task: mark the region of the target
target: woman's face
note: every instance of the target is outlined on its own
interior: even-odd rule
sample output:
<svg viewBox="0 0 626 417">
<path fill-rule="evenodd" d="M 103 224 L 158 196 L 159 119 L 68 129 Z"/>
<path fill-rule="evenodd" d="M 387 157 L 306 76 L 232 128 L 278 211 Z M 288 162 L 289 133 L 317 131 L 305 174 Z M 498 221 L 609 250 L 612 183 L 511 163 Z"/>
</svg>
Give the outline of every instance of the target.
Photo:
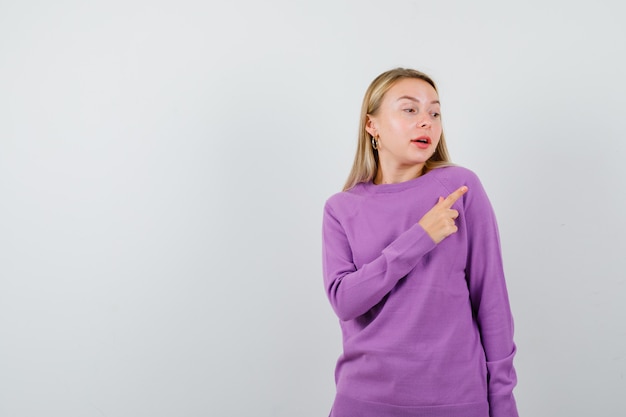
<svg viewBox="0 0 626 417">
<path fill-rule="evenodd" d="M 386 92 L 376 115 L 368 115 L 366 129 L 373 137 L 379 137 L 378 151 L 380 163 L 386 166 L 399 169 L 413 167 L 425 163 L 434 153 L 442 133 L 442 126 L 440 116 L 440 106 L 438 94 L 430 84 L 420 79 L 406 78 L 398 81 Z"/>
</svg>

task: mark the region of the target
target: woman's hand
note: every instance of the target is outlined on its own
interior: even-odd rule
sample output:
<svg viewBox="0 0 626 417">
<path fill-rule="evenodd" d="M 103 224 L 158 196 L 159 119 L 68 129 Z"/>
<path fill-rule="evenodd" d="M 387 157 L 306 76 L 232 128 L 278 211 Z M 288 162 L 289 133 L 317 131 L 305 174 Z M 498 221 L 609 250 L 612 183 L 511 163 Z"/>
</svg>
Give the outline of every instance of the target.
<svg viewBox="0 0 626 417">
<path fill-rule="evenodd" d="M 468 190 L 468 186 L 462 186 L 445 198 L 439 197 L 438 203 L 421 218 L 418 222 L 436 244 L 440 243 L 444 239 L 458 230 L 454 220 L 459 216 L 458 211 L 451 208 L 454 203 Z"/>
</svg>

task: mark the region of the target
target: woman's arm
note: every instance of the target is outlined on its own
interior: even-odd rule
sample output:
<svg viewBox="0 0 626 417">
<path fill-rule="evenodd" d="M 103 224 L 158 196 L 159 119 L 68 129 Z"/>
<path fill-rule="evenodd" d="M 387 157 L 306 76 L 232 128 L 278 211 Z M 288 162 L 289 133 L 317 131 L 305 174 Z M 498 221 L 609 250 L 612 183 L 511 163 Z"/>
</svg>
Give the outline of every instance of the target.
<svg viewBox="0 0 626 417">
<path fill-rule="evenodd" d="M 392 290 L 394 286 L 414 268 L 425 254 L 432 250 L 438 243 L 458 230 L 453 221 L 459 213 L 450 207 L 467 191 L 467 187 L 463 186 L 445 198 L 440 198 L 439 202 L 421 218 L 419 222 L 408 229 L 387 246 L 377 258 L 357 269 L 353 261 L 353 253 L 344 229 L 329 203 L 325 205 L 323 223 L 323 267 L 325 287 L 332 306 L 341 320 L 353 319 L 365 313 L 381 301 L 384 296 Z"/>
<path fill-rule="evenodd" d="M 475 184 L 469 185 L 472 190 L 465 198 L 465 215 L 468 232 L 468 256 L 466 272 L 472 306 L 480 331 L 487 362 L 488 378 L 488 388 L 491 417 L 517 417 L 517 410 L 513 393 L 517 380 L 513 362 L 516 349 L 513 339 L 513 321 L 505 281 L 497 223 L 492 207 L 484 190 L 478 179 L 474 178 Z"/>
<path fill-rule="evenodd" d="M 342 320 L 351 320 L 365 313 L 381 301 L 384 296 L 395 286 L 398 281 L 409 273 L 424 255 L 435 247 L 435 243 L 419 224 L 415 224 L 384 249 L 377 258 L 357 269 L 353 261 L 352 251 L 346 234 L 338 219 L 334 215 L 333 210 L 327 204 L 324 211 L 323 228 L 323 271 L 325 288 L 331 304 L 338 317 Z"/>
</svg>

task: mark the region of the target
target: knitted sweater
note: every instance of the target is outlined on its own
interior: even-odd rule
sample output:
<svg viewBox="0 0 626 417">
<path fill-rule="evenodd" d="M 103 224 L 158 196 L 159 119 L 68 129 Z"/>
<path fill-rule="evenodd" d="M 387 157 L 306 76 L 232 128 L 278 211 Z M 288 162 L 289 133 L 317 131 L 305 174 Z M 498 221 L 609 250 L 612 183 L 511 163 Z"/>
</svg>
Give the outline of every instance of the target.
<svg viewBox="0 0 626 417">
<path fill-rule="evenodd" d="M 379 185 L 360 183 L 348 191 L 335 194 L 325 203 L 323 223 L 323 268 L 325 288 L 331 304 L 340 321 L 343 337 L 343 352 L 337 363 L 335 377 L 337 391 L 331 415 L 337 417 L 518 417 L 513 391 L 515 385 L 513 325 L 505 282 L 496 219 L 486 194 L 477 176 L 467 169 L 455 166 L 436 169 L 415 179 L 400 183 Z M 470 189 L 452 207 L 460 212 L 456 222 L 459 230 L 436 245 L 418 222 L 422 216 L 436 204 L 440 196 L 445 197 L 463 184 Z"/>
</svg>

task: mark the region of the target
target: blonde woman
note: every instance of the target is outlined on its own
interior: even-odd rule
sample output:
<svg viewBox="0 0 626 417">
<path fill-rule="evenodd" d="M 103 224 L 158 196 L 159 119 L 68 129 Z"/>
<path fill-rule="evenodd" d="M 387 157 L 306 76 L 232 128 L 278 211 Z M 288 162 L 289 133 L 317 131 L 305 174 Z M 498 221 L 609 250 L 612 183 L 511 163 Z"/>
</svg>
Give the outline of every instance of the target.
<svg viewBox="0 0 626 417">
<path fill-rule="evenodd" d="M 336 367 L 336 394 L 331 417 L 514 417 L 518 415 L 512 390 L 515 385 L 513 324 L 504 277 L 496 219 L 484 189 L 474 173 L 450 163 L 442 127 L 439 96 L 433 79 L 418 71 L 398 68 L 379 75 L 370 85 L 363 100 L 358 145 L 354 163 L 343 192 L 334 195 L 325 203 L 323 223 L 323 267 L 325 288 L 331 304 L 340 321 L 343 337 L 343 350 Z"/>
</svg>

